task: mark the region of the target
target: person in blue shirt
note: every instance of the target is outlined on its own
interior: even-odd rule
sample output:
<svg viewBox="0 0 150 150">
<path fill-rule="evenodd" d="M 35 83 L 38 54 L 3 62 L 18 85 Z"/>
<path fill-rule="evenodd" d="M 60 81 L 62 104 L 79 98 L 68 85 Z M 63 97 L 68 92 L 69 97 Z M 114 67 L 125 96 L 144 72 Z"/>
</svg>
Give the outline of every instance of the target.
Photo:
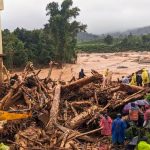
<svg viewBox="0 0 150 150">
<path fill-rule="evenodd" d="M 84 74 L 84 70 L 82 68 L 81 71 L 79 73 L 79 79 L 83 78 L 87 75 Z"/>
<path fill-rule="evenodd" d="M 121 114 L 117 114 L 117 118 L 113 121 L 112 126 L 112 143 L 115 144 L 124 144 L 125 136 L 126 123 L 121 119 Z"/>
</svg>

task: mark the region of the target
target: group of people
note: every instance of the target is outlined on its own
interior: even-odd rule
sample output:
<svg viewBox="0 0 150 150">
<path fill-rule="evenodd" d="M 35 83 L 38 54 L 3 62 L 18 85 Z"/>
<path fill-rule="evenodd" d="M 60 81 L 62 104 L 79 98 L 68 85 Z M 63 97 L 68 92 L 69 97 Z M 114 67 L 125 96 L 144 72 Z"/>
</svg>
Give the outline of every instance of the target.
<svg viewBox="0 0 150 150">
<path fill-rule="evenodd" d="M 100 116 L 99 127 L 100 125 L 101 131 L 101 135 L 104 136 L 111 136 L 112 138 L 112 142 L 114 146 L 121 145 L 123 145 L 125 141 L 125 140 L 130 141 L 126 146 L 126 150 L 135 150 L 135 148 L 138 150 L 150 150 L 150 149 L 147 148 L 150 148 L 150 107 L 149 105 L 145 106 L 136 106 L 135 103 L 131 103 L 131 108 L 128 112 L 128 114 L 123 114 L 126 116 L 124 117 L 123 118 L 121 114 L 117 114 L 117 115 L 116 119 L 112 120 L 112 119 L 106 112 Z"/>
<path fill-rule="evenodd" d="M 101 135 L 106 136 L 112 136 L 112 140 L 113 144 L 123 144 L 125 139 L 125 133 L 126 125 L 125 121 L 122 120 L 121 115 L 122 114 L 117 114 L 117 118 L 113 121 L 111 117 L 107 115 L 109 114 L 105 113 L 100 117 L 100 121 L 99 123 L 101 130 Z"/>
<path fill-rule="evenodd" d="M 146 86 L 144 87 L 149 86 L 150 82 L 150 74 L 148 70 L 144 68 L 140 71 L 132 74 L 131 78 L 124 76 L 122 76 L 122 82 L 123 84 L 127 84 L 139 86 Z"/>
<path fill-rule="evenodd" d="M 143 68 L 143 69 L 137 72 L 132 74 L 131 77 L 123 76 L 122 77 L 121 82 L 124 84 L 134 85 L 139 86 L 144 86 L 146 87 L 150 85 L 150 73 L 147 69 Z M 108 68 L 104 71 L 103 76 L 103 87 L 105 87 L 111 83 L 112 77 L 112 70 L 111 72 Z M 86 76 L 83 69 L 81 69 L 81 71 L 79 73 L 79 79 L 84 78 Z"/>
<path fill-rule="evenodd" d="M 112 134 L 112 140 L 113 144 L 123 144 L 125 139 L 125 132 L 126 126 L 125 122 L 121 119 L 121 114 L 117 114 L 117 118 L 113 121 L 110 116 L 107 115 L 107 113 L 105 113 L 100 117 L 100 121 L 99 123 L 101 130 L 101 135 L 106 136 L 111 136 Z"/>
<path fill-rule="evenodd" d="M 103 76 L 103 85 L 102 83 L 103 88 L 104 88 L 111 84 L 112 78 L 112 70 L 111 72 L 108 68 L 104 71 Z M 84 72 L 84 69 L 81 69 L 79 73 L 79 79 L 84 78 L 86 76 Z"/>
</svg>

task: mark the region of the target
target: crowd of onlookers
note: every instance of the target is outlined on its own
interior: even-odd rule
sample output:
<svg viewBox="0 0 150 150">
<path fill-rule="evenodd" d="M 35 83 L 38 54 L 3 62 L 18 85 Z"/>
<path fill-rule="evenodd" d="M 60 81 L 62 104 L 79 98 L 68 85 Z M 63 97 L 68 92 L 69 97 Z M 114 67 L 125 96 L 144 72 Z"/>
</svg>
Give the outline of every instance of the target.
<svg viewBox="0 0 150 150">
<path fill-rule="evenodd" d="M 113 120 L 110 116 L 108 116 L 107 112 L 105 112 L 100 116 L 100 120 L 99 124 L 101 129 L 101 135 L 104 136 L 111 136 L 113 146 L 116 147 L 119 145 L 125 145 L 125 149 L 128 150 L 150 150 L 150 104 L 148 100 L 144 100 L 148 102 L 142 105 L 138 105 L 134 102 L 130 103 L 130 107 L 127 111 L 123 111 L 121 116 L 120 112 L 119 115 L 118 113 L 116 119 Z M 122 78 L 119 82 L 130 85 L 141 86 L 148 87 L 150 83 L 150 74 L 148 70 L 144 68 L 143 69 L 135 73 L 134 73 L 130 76 L 122 76 Z M 112 72 L 108 69 L 106 69 L 103 75 L 103 82 L 102 87 L 106 87 L 111 83 L 112 77 Z M 83 69 L 79 72 L 79 79 L 83 78 L 86 76 Z"/>
<path fill-rule="evenodd" d="M 101 135 L 106 136 L 111 136 L 112 138 L 112 142 L 114 147 L 116 147 L 119 145 L 124 145 L 126 141 L 128 141 L 125 147 L 126 147 L 126 150 L 150 150 L 149 147 L 150 149 L 150 105 L 146 105 L 140 106 L 136 105 L 136 103 L 132 102 L 131 105 L 130 109 L 128 111 L 123 113 L 123 118 L 121 114 L 117 114 L 117 115 L 116 119 L 112 120 L 112 118 L 105 112 L 100 116 L 100 120 L 99 124 L 101 128 Z"/>
</svg>

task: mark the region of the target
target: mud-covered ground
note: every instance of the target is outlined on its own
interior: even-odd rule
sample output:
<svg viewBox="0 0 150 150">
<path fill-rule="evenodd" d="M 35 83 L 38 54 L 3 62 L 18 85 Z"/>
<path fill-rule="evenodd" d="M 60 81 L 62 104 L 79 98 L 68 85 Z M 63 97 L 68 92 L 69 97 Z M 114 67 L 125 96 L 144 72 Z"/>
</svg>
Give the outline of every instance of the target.
<svg viewBox="0 0 150 150">
<path fill-rule="evenodd" d="M 90 53 L 92 54 L 86 53 L 82 53 L 78 54 L 77 64 L 66 64 L 64 69 L 63 70 L 62 80 L 68 81 L 74 75 L 77 79 L 78 77 L 78 73 L 82 67 L 85 71 L 86 76 L 90 75 L 90 70 L 92 69 L 96 70 L 101 73 L 103 73 L 106 68 L 109 68 L 112 72 L 113 70 L 113 79 L 121 78 L 122 75 L 128 75 L 144 67 L 148 69 L 150 69 L 150 52 L 126 52 L 122 53 Z M 61 69 L 54 68 L 52 72 L 52 78 L 57 80 L 61 71 Z M 39 75 L 42 78 L 46 77 L 49 69 L 42 69 L 42 70 Z"/>
</svg>

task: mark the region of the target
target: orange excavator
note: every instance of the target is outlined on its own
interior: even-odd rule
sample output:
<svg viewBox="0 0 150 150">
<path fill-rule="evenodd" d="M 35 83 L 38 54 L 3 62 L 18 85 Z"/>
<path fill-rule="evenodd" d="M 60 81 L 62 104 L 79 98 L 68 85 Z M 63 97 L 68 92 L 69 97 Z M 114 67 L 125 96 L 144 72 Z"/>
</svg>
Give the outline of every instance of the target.
<svg viewBox="0 0 150 150">
<path fill-rule="evenodd" d="M 12 111 L 4 111 L 0 110 L 0 121 L 8 120 L 6 121 L 10 120 L 14 120 L 23 119 L 30 118 L 32 115 L 30 111 L 26 110 L 22 110 L 18 111 L 20 110 Z"/>
</svg>

